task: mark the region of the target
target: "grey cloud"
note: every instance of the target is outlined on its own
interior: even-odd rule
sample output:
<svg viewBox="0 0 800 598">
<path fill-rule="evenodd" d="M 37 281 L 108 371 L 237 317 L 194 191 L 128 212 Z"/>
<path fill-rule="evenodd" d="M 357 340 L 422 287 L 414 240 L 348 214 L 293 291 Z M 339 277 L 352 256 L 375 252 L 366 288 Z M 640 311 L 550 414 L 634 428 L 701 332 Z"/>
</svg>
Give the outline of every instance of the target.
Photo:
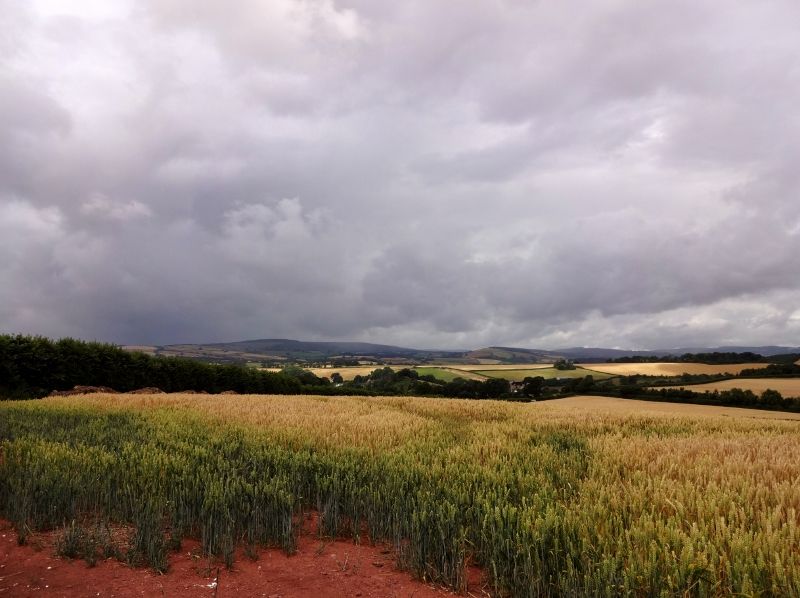
<svg viewBox="0 0 800 598">
<path fill-rule="evenodd" d="M 469 347 L 483 344 L 648 346 L 764 342 L 800 343 L 800 260 L 800 129 L 800 45 L 793 30 L 800 8 L 789 0 L 732 7 L 725 2 L 469 3 L 453 8 L 430 2 L 245 1 L 229 7 L 209 0 L 127 3 L 120 0 L 43 12 L 0 1 L 0 49 L 0 92 L 0 330 L 151 343 L 270 337 L 360 339 L 432 347 Z"/>
</svg>

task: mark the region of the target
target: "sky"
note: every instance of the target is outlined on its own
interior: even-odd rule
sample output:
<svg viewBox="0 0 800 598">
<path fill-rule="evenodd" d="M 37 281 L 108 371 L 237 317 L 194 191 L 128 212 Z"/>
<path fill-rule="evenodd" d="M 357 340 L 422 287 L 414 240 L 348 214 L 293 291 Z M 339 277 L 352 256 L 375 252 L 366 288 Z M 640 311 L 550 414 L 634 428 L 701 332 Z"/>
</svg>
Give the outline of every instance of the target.
<svg viewBox="0 0 800 598">
<path fill-rule="evenodd" d="M 401 2 L 367 0 L 0 0 L 0 332 L 68 336 L 129 344 L 159 344 L 269 338 L 370 341 L 423 348 L 461 349 L 485 346 L 662 348 L 748 344 L 800 345 L 800 6 L 796 0 L 595 0 L 409 0 Z"/>
</svg>

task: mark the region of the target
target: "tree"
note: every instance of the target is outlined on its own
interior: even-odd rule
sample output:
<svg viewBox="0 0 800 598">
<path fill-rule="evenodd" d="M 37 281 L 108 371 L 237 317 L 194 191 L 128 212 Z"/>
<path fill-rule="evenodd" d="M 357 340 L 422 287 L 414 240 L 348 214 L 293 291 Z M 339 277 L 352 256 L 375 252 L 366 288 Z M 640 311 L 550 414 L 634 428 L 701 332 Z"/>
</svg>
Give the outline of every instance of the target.
<svg viewBox="0 0 800 598">
<path fill-rule="evenodd" d="M 761 394 L 759 398 L 759 402 L 766 405 L 779 405 L 783 403 L 783 398 L 781 394 L 777 391 L 771 389 L 767 389 Z"/>
<path fill-rule="evenodd" d="M 541 376 L 537 376 L 535 377 L 525 377 L 523 380 L 523 386 L 521 390 L 522 394 L 532 397 L 537 398 L 542 396 L 545 379 Z"/>
<path fill-rule="evenodd" d="M 510 392 L 510 381 L 500 378 L 490 378 L 483 383 L 482 396 L 489 398 L 497 398 Z"/>
<path fill-rule="evenodd" d="M 576 386 L 576 392 L 585 392 L 591 390 L 594 386 L 594 379 L 592 375 L 587 375 L 578 382 Z"/>
</svg>

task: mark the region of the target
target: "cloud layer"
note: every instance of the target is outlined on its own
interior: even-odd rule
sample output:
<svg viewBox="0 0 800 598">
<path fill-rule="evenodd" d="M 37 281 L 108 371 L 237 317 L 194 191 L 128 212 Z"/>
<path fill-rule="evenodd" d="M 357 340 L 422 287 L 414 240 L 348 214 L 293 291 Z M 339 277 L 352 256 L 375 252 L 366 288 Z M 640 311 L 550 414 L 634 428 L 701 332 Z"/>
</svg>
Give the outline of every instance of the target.
<svg viewBox="0 0 800 598">
<path fill-rule="evenodd" d="M 593 345 L 641 348 L 738 343 L 800 344 L 800 42 L 796 33 L 800 7 L 794 0 L 751 3 L 618 0 L 588 3 L 502 0 L 453 4 L 416 0 L 401 3 L 321 0 L 245 0 L 227 5 L 211 0 L 0 1 L 0 330 L 135 343 L 195 342 L 264 337 L 370 340 L 426 347 L 459 348 L 493 344 L 555 347 Z"/>
</svg>

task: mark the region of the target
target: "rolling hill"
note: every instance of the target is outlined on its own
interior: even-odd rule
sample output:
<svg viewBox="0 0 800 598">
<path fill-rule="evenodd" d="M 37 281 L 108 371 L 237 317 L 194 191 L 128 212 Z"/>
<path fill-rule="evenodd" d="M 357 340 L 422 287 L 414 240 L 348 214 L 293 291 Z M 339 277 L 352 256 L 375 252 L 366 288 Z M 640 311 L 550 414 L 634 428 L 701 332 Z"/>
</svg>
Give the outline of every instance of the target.
<svg viewBox="0 0 800 598">
<path fill-rule="evenodd" d="M 553 350 L 492 346 L 469 351 L 428 350 L 362 342 L 336 342 L 302 341 L 290 339 L 255 339 L 234 342 L 191 344 L 174 344 L 159 346 L 131 345 L 122 347 L 128 350 L 145 352 L 154 355 L 177 356 L 219 363 L 246 363 L 250 362 L 275 364 L 286 361 L 295 362 L 321 362 L 335 360 L 378 362 L 393 364 L 467 364 L 480 365 L 551 363 L 562 357 L 584 363 L 601 362 L 622 357 L 682 355 L 686 353 L 733 352 L 751 352 L 766 356 L 800 353 L 800 347 L 781 347 L 777 346 L 745 347 L 686 348 L 640 351 L 605 348 L 577 347 Z"/>
<path fill-rule="evenodd" d="M 366 361 L 378 361 L 396 363 L 414 363 L 425 362 L 437 359 L 462 359 L 465 352 L 425 350 L 361 342 L 312 342 L 287 339 L 255 339 L 223 343 L 177 344 L 159 346 L 126 346 L 122 348 L 147 352 L 155 355 L 184 357 L 206 361 L 229 363 L 297 361 L 317 362 L 336 359 Z"/>
</svg>

